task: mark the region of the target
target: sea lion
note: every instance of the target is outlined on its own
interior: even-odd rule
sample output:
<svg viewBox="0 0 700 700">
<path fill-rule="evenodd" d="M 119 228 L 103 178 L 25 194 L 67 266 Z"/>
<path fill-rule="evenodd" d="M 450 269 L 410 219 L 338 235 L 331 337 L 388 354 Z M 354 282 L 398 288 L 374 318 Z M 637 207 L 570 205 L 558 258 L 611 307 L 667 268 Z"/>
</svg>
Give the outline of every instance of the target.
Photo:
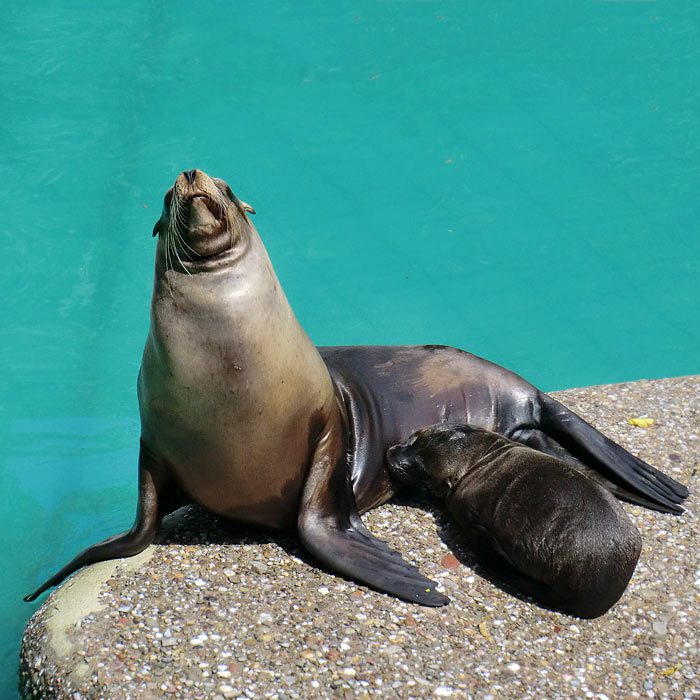
<svg viewBox="0 0 700 700">
<path fill-rule="evenodd" d="M 384 452 L 424 425 L 448 419 L 465 421 L 525 441 L 537 441 L 543 451 L 565 448 L 595 468 L 607 470 L 629 493 L 662 510 L 678 512 L 688 490 L 608 440 L 579 418 L 511 372 L 456 349 L 436 346 L 316 348 L 298 323 L 281 288 L 260 238 L 248 215 L 254 210 L 236 197 L 225 182 L 195 169 L 181 173 L 165 197 L 163 212 L 153 231 L 158 236 L 150 326 L 137 385 L 142 428 L 137 513 L 133 528 L 86 549 L 26 599 L 31 600 L 87 563 L 136 554 L 152 542 L 161 518 L 187 500 L 218 514 L 239 521 L 297 530 L 303 545 L 331 570 L 404 599 L 427 605 L 444 605 L 449 599 L 390 547 L 364 529 L 359 514 L 387 501 L 394 492 L 384 464 Z"/>
<path fill-rule="evenodd" d="M 458 424 L 436 424 L 417 431 L 403 444 L 391 447 L 385 455 L 390 474 L 405 483 L 428 490 L 445 501 L 447 510 L 460 527 L 476 557 L 524 592 L 547 605 L 582 618 L 593 618 L 602 615 L 621 597 L 635 569 L 641 550 L 641 537 L 622 507 L 608 491 L 564 461 L 507 439 L 493 432 Z"/>
</svg>

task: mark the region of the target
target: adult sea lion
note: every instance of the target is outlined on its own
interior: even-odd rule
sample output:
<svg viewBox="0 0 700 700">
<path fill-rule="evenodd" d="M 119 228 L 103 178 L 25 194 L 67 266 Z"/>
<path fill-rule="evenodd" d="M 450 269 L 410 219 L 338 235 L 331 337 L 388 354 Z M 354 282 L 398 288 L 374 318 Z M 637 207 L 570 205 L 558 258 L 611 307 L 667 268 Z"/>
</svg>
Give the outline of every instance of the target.
<svg viewBox="0 0 700 700">
<path fill-rule="evenodd" d="M 614 444 L 568 410 L 509 371 L 456 349 L 436 346 L 315 348 L 297 321 L 280 286 L 263 245 L 248 215 L 253 210 L 238 199 L 225 182 L 193 169 L 181 174 L 166 195 L 162 214 L 153 231 L 158 236 L 151 320 L 137 387 L 142 425 L 137 513 L 132 529 L 89 547 L 26 599 L 31 600 L 85 564 L 139 553 L 153 540 L 161 518 L 187 499 L 230 519 L 296 530 L 306 548 L 332 570 L 403 599 L 427 605 L 443 605 L 449 600 L 396 552 L 365 529 L 358 514 L 388 501 L 394 491 L 384 465 L 384 451 L 425 425 L 450 419 L 494 430 L 519 441 L 536 442 L 543 451 L 563 449 L 621 482 L 624 492 L 667 512 L 680 512 L 687 489 Z"/>
<path fill-rule="evenodd" d="M 495 433 L 466 425 L 438 424 L 419 429 L 406 443 L 389 448 L 386 458 L 390 474 L 403 482 L 426 489 L 444 500 L 448 511 L 457 523 L 477 558 L 494 569 L 519 589 L 546 604 L 583 618 L 597 617 L 607 611 L 622 595 L 635 569 L 641 550 L 641 536 L 617 500 L 602 486 L 588 478 L 564 461 L 507 439 Z"/>
</svg>

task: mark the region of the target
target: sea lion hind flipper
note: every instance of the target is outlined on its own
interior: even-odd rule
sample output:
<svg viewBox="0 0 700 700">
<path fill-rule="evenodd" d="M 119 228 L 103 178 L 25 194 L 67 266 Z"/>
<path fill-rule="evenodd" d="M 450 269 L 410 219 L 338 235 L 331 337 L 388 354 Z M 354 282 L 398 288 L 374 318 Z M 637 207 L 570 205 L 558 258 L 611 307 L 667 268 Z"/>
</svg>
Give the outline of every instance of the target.
<svg viewBox="0 0 700 700">
<path fill-rule="evenodd" d="M 30 603 L 48 589 L 58 585 L 71 574 L 86 565 L 111 559 L 136 555 L 145 549 L 153 541 L 160 520 L 165 514 L 162 502 L 159 509 L 159 494 L 165 490 L 170 481 L 164 469 L 141 446 L 139 459 L 138 500 L 135 522 L 129 530 L 110 537 L 87 548 L 32 593 L 23 599 Z"/>
<path fill-rule="evenodd" d="M 655 510 L 661 510 L 665 512 L 669 512 L 667 508 L 660 508 L 658 503 L 635 492 L 618 483 L 616 483 L 574 457 L 558 443 L 538 429 L 521 430 L 517 436 L 517 442 L 559 459 L 563 461 L 591 480 L 597 483 L 621 500 Z"/>
<path fill-rule="evenodd" d="M 449 598 L 436 590 L 436 583 L 422 575 L 417 568 L 403 559 L 400 553 L 393 549 L 386 543 L 372 535 L 364 526 L 357 511 L 345 460 L 341 459 L 331 468 L 329 458 L 325 457 L 314 461 L 307 476 L 298 517 L 298 528 L 300 539 L 309 552 L 332 570 L 380 591 L 394 595 L 404 600 L 428 606 L 441 606 L 449 603 Z"/>
<path fill-rule="evenodd" d="M 683 513 L 683 508 L 679 506 L 689 495 L 688 488 L 630 453 L 622 447 L 605 436 L 581 418 L 551 397 L 541 393 L 540 397 L 541 417 L 541 430 L 555 440 L 575 458 L 598 471 L 602 471 L 604 476 L 621 481 L 623 485 L 649 499 L 657 510 L 675 514 Z"/>
</svg>

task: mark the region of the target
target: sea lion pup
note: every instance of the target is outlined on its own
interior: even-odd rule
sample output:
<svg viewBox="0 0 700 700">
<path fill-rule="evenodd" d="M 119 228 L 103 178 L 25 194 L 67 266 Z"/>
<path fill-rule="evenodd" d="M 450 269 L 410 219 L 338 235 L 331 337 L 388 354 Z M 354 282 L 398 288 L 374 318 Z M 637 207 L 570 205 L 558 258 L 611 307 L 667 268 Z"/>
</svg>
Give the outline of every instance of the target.
<svg viewBox="0 0 700 700">
<path fill-rule="evenodd" d="M 492 432 L 464 425 L 437 424 L 418 430 L 406 443 L 389 448 L 386 459 L 390 473 L 401 481 L 425 488 L 445 500 L 448 511 L 460 527 L 476 557 L 524 592 L 547 605 L 583 618 L 594 618 L 606 612 L 622 595 L 633 573 L 641 551 L 641 536 L 621 506 L 607 490 L 561 460 L 516 443 Z"/>
<path fill-rule="evenodd" d="M 364 527 L 359 515 L 390 500 L 395 490 L 384 465 L 385 451 L 423 426 L 442 421 L 462 422 L 488 429 L 557 456 L 578 460 L 605 478 L 616 494 L 665 512 L 681 513 L 688 489 L 623 449 L 555 400 L 510 371 L 459 349 L 433 345 L 405 346 L 315 347 L 296 319 L 250 216 L 253 208 L 238 199 L 226 182 L 195 169 L 182 172 L 165 195 L 162 214 L 152 231 L 157 238 L 150 329 L 146 340 L 137 387 L 141 424 L 136 517 L 132 528 L 85 549 L 25 599 L 30 601 L 86 564 L 139 553 L 153 541 L 162 517 L 189 501 L 230 520 L 295 531 L 306 549 L 332 571 L 411 602 L 439 606 L 449 601 L 427 577 Z"/>
</svg>

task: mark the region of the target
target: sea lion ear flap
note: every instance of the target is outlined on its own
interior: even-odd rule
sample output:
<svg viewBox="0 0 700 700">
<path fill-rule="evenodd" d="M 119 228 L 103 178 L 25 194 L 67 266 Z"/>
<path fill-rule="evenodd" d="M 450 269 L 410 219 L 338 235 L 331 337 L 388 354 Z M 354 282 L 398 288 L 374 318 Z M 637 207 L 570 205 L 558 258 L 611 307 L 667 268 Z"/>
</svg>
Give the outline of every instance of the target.
<svg viewBox="0 0 700 700">
<path fill-rule="evenodd" d="M 256 214 L 255 210 L 249 205 L 238 198 L 233 192 L 228 184 L 226 184 L 226 189 L 227 195 L 231 201 L 238 205 L 243 210 L 251 214 Z"/>
<path fill-rule="evenodd" d="M 153 231 L 153 237 L 154 237 L 163 232 L 167 218 L 167 213 L 173 197 L 174 190 L 174 186 L 167 191 L 165 196 L 162 211 L 160 217 L 154 226 Z"/>
</svg>

